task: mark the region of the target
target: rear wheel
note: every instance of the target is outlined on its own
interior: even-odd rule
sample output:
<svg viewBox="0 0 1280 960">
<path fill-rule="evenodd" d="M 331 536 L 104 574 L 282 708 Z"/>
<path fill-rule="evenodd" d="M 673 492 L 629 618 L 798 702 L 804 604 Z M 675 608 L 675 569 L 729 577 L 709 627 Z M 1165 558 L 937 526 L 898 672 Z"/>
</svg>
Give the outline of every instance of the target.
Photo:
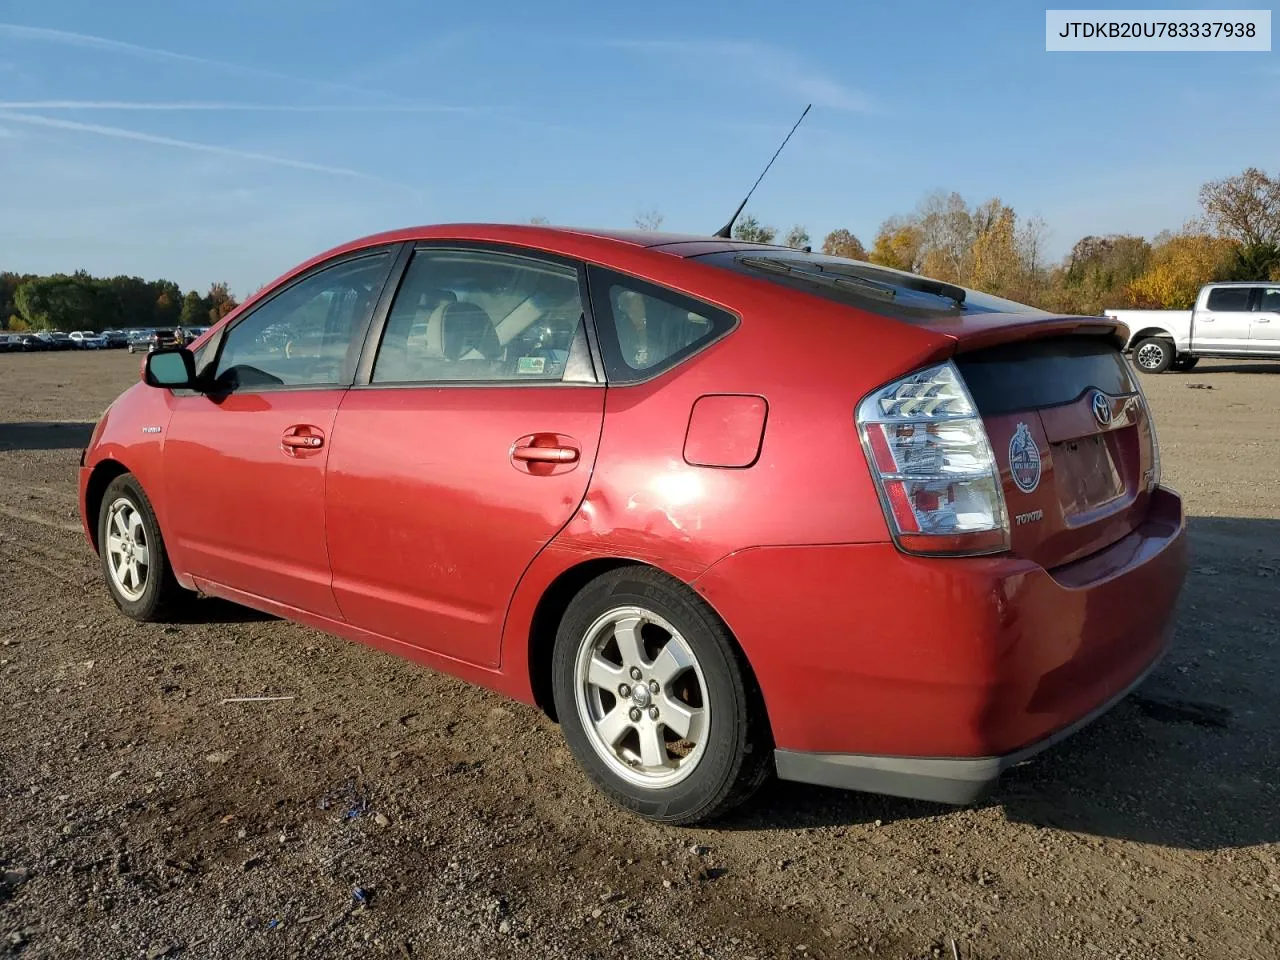
<svg viewBox="0 0 1280 960">
<path fill-rule="evenodd" d="M 1192 356 L 1183 356 L 1175 359 L 1170 367 L 1175 371 L 1184 372 L 1193 369 L 1198 363 L 1200 358 Z"/>
<path fill-rule="evenodd" d="M 762 699 L 746 664 L 724 625 L 689 588 L 656 570 L 630 566 L 605 574 L 588 584 L 570 604 L 558 631 L 553 658 L 553 694 L 568 748 L 596 785 L 618 804 L 649 819 L 672 824 L 694 823 L 721 815 L 747 799 L 766 778 L 772 749 Z"/>
<path fill-rule="evenodd" d="M 1133 354 L 1138 367 L 1146 373 L 1162 373 L 1169 369 L 1174 360 L 1175 350 L 1173 342 L 1164 338 L 1155 337 L 1142 340 L 1135 346 Z"/>
<path fill-rule="evenodd" d="M 107 587 L 117 606 L 129 617 L 143 621 L 163 620 L 187 595 L 174 579 L 154 510 L 136 478 L 126 472 L 112 480 L 105 492 L 99 509 L 98 528 L 98 549 Z"/>
</svg>

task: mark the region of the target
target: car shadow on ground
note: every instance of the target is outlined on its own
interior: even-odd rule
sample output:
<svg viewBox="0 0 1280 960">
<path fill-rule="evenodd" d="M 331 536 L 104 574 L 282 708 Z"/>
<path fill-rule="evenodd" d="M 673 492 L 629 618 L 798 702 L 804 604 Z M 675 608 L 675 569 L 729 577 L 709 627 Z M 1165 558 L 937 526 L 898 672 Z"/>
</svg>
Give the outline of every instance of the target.
<svg viewBox="0 0 1280 960">
<path fill-rule="evenodd" d="M 176 625 L 221 624 L 263 622 L 280 619 L 272 615 L 216 597 L 201 596 L 192 598 L 190 602 L 179 605 L 178 609 L 166 617 L 166 622 Z"/>
<path fill-rule="evenodd" d="M 0 451 L 23 450 L 47 450 L 80 449 L 87 445 L 95 425 L 93 422 L 70 421 L 26 421 L 22 422 L 0 422 Z"/>
<path fill-rule="evenodd" d="M 1274 696 L 1280 674 L 1280 520 L 1196 517 L 1189 520 L 1193 566 L 1179 604 L 1177 635 L 1167 657 L 1142 686 L 1099 721 L 1033 760 L 1006 773 L 995 793 L 983 806 L 999 808 L 1008 821 L 1183 849 L 1212 850 L 1280 842 L 1280 698 Z M 936 804 L 851 793 L 787 783 L 771 784 L 747 807 L 717 825 L 725 829 L 790 829 L 947 816 L 954 808 Z"/>
</svg>

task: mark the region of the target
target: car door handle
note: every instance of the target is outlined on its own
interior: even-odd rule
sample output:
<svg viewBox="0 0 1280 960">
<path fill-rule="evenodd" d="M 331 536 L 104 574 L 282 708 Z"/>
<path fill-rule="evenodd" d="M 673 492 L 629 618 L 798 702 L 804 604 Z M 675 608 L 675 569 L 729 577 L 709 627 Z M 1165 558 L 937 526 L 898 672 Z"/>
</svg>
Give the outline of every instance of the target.
<svg viewBox="0 0 1280 960">
<path fill-rule="evenodd" d="M 537 477 L 546 477 L 569 472 L 576 469 L 581 457 L 579 444 L 572 436 L 546 432 L 522 436 L 515 440 L 510 449 L 509 456 L 512 466 L 520 472 Z"/>
<path fill-rule="evenodd" d="M 569 463 L 576 462 L 579 457 L 579 451 L 571 447 L 522 445 L 513 448 L 511 456 L 517 460 L 532 463 Z"/>
<path fill-rule="evenodd" d="M 1271 318 L 1267 317 L 1258 317 L 1255 322 L 1260 323 L 1269 323 Z"/>
<path fill-rule="evenodd" d="M 324 445 L 324 434 L 320 429 L 310 425 L 299 424 L 288 427 L 281 438 L 281 448 L 286 455 L 295 458 L 304 458 L 318 452 Z"/>
</svg>

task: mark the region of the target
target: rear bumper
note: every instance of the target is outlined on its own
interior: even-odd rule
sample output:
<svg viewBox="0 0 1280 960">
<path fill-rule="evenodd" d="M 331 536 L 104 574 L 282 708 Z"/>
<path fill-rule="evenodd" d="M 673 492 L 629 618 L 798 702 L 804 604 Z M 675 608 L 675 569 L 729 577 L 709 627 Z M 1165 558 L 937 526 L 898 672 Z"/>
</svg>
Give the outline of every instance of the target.
<svg viewBox="0 0 1280 960">
<path fill-rule="evenodd" d="M 1097 717 L 1139 683 L 1164 652 L 1172 634 L 1175 606 L 1188 564 L 1182 501 L 1169 490 L 1154 492 L 1146 521 L 1126 537 L 1090 557 L 1050 570 L 1013 557 L 927 558 L 904 555 L 889 544 L 754 548 L 726 557 L 694 582 L 737 636 L 761 685 L 774 735 L 779 773 L 784 778 L 953 802 L 969 802 L 987 789 L 1002 770 L 1035 754 Z"/>
<path fill-rule="evenodd" d="M 778 778 L 826 786 L 959 805 L 976 802 L 990 793 L 1005 770 L 1022 763 L 1060 742 L 1100 717 L 1141 684 L 1158 663 L 1153 662 L 1123 691 L 1078 720 L 1035 743 L 1003 756 L 974 758 L 929 758 L 813 753 L 780 749 L 774 752 Z"/>
</svg>

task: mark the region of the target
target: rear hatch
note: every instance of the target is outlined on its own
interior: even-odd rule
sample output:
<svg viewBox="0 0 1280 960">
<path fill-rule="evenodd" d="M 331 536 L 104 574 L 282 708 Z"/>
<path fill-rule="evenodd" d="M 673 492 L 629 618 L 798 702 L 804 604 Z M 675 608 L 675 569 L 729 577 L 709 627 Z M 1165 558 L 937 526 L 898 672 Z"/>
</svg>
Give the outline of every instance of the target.
<svg viewBox="0 0 1280 960">
<path fill-rule="evenodd" d="M 954 363 L 972 395 L 998 465 L 1010 527 L 1010 548 L 1014 553 L 1047 567 L 1065 564 L 1102 549 L 1126 536 L 1144 519 L 1159 470 L 1153 428 L 1136 378 L 1120 350 L 1129 335 L 1123 323 L 1106 317 L 1060 316 L 987 294 L 880 266 L 802 251 L 754 245 L 723 246 L 708 242 L 675 252 L 939 335 L 951 342 Z"/>
<path fill-rule="evenodd" d="M 980 413 L 999 468 L 1010 525 L 1011 551 L 1048 568 L 1065 564 L 1105 548 L 1130 533 L 1146 516 L 1150 495 L 1158 479 L 1157 453 L 1150 416 L 1134 375 L 1109 327 L 1094 335 L 1072 334 L 1011 342 L 964 351 L 965 341 L 954 361 Z"/>
</svg>

